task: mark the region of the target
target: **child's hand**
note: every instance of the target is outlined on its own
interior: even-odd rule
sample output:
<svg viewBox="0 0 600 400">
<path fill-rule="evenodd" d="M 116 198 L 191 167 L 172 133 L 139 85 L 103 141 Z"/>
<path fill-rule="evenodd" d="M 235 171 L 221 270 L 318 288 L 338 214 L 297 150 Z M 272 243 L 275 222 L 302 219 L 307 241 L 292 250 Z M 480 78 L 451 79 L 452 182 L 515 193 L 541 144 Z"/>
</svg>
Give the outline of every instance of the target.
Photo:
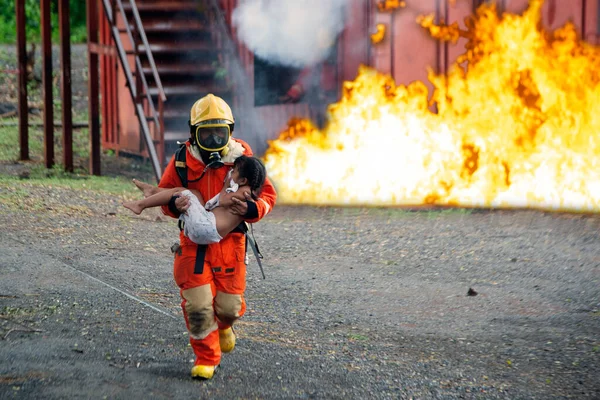
<svg viewBox="0 0 600 400">
<path fill-rule="evenodd" d="M 181 196 L 181 193 L 176 193 L 175 196 L 179 196 L 175 201 L 175 205 L 177 209 L 180 213 L 182 213 L 186 212 L 190 205 L 190 201 L 188 197 L 186 196 Z"/>
<path fill-rule="evenodd" d="M 243 192 L 245 200 L 243 201 L 235 197 L 232 198 L 232 203 L 233 203 L 230 207 L 230 209 L 232 213 L 240 216 L 244 216 L 246 214 L 248 210 L 248 206 L 247 201 L 255 202 L 254 201 L 249 193 L 251 192 L 245 191 Z"/>
</svg>

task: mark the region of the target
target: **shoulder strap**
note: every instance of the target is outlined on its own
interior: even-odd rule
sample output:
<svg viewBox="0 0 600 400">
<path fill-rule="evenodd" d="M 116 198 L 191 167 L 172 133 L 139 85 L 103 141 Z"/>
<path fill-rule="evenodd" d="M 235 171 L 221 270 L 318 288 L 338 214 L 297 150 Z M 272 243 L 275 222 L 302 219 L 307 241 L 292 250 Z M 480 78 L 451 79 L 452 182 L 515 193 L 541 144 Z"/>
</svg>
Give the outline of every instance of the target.
<svg viewBox="0 0 600 400">
<path fill-rule="evenodd" d="M 187 174 L 186 155 L 187 151 L 185 142 L 178 149 L 175 154 L 175 165 L 176 171 L 180 179 L 182 186 L 183 187 L 187 188 L 188 182 Z"/>
<path fill-rule="evenodd" d="M 254 236 L 253 229 L 253 225 L 243 221 L 233 231 L 240 231 L 244 233 L 246 237 L 246 247 L 250 246 L 253 252 L 259 266 L 263 279 L 266 279 L 263 268 L 261 260 L 264 258 L 259 249 L 258 245 Z M 250 235 L 249 233 L 248 224 L 250 227 Z"/>
</svg>

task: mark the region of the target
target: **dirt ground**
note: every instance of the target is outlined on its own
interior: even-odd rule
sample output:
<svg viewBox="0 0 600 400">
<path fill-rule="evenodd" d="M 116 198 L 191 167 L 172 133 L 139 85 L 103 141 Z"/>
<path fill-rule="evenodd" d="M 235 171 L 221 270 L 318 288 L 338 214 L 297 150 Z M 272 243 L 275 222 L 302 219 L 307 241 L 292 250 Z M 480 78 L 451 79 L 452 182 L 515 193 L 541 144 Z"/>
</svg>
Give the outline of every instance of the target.
<svg viewBox="0 0 600 400">
<path fill-rule="evenodd" d="M 267 280 L 263 280 L 253 259 L 248 266 L 247 313 L 237 326 L 238 344 L 234 352 L 225 356 L 214 380 L 205 383 L 188 378 L 193 359 L 179 305 L 179 295 L 171 275 L 172 259 L 169 248 L 178 236 L 175 222 L 152 210 L 136 217 L 120 206 L 120 200 L 95 192 L 36 186 L 25 180 L 16 184 L 0 183 L 0 360 L 0 398 L 107 398 L 114 399 L 163 398 L 400 399 L 531 399 L 600 398 L 600 215 L 554 214 L 536 211 L 418 210 L 292 207 L 279 206 L 254 229 L 263 254 Z M 466 295 L 471 287 L 478 295 Z"/>
<path fill-rule="evenodd" d="M 0 398 L 89 399 L 196 398 L 241 399 L 527 399 L 600 398 L 600 215 L 581 215 L 527 211 L 355 209 L 277 206 L 269 216 L 254 227 L 263 254 L 267 280 L 263 280 L 252 256 L 248 268 L 247 313 L 237 325 L 238 344 L 234 352 L 225 356 L 214 380 L 202 383 L 188 378 L 193 359 L 179 304 L 179 294 L 172 277 L 172 256 L 169 249 L 179 234 L 174 221 L 148 210 L 138 218 L 120 206 L 121 199 L 94 191 L 74 191 L 24 181 L 0 182 Z M 74 61 L 75 115 L 85 120 L 85 72 L 85 56 Z M 140 170 L 111 159 L 104 172 L 140 177 Z M 27 165 L 0 162 L 0 173 L 19 175 Z M 14 102 L 14 87 L 0 93 L 0 101 Z M 37 108 L 35 95 L 30 108 Z"/>
</svg>

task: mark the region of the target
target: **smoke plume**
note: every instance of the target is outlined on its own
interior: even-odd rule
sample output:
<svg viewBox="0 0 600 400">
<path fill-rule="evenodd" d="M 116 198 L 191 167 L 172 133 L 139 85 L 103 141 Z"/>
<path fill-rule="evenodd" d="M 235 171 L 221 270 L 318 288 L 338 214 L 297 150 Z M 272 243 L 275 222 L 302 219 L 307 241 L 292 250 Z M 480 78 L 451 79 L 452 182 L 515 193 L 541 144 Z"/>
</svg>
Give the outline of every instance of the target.
<svg viewBox="0 0 600 400">
<path fill-rule="evenodd" d="M 278 64 L 300 68 L 316 64 L 326 58 L 339 33 L 343 30 L 345 21 L 345 4 L 347 0 L 243 0 L 234 11 L 232 16 L 233 24 L 237 31 L 238 38 L 253 52 L 260 57 L 274 64 Z"/>
</svg>

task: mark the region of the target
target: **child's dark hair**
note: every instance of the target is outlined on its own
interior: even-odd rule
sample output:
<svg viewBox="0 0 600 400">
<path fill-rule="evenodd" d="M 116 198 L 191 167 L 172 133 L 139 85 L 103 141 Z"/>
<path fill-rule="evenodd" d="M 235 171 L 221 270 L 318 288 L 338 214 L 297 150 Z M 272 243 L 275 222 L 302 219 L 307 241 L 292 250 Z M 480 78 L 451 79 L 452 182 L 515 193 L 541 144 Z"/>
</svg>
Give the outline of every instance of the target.
<svg viewBox="0 0 600 400">
<path fill-rule="evenodd" d="M 246 178 L 250 187 L 252 196 L 255 201 L 261 193 L 266 177 L 266 170 L 259 158 L 244 156 L 243 155 L 235 159 L 234 164 L 234 168 L 238 167 L 238 171 L 241 178 Z"/>
</svg>

